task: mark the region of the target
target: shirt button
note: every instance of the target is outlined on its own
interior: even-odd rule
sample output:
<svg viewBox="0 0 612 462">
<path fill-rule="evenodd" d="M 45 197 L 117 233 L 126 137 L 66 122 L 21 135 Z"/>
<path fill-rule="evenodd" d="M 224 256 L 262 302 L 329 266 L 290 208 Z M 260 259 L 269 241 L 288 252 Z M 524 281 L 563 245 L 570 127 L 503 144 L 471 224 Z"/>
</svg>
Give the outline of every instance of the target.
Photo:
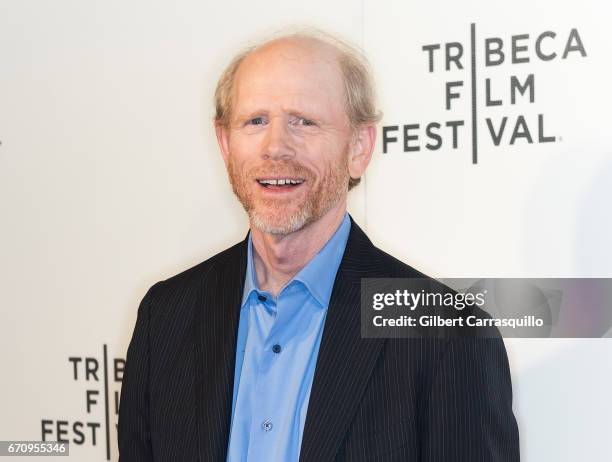
<svg viewBox="0 0 612 462">
<path fill-rule="evenodd" d="M 268 432 L 272 430 L 273 426 L 272 422 L 268 419 L 267 419 L 262 423 L 262 427 L 264 431 Z"/>
<path fill-rule="evenodd" d="M 272 351 L 275 353 L 280 353 L 282 348 L 281 347 L 279 344 L 275 344 L 274 346 L 273 344 Z"/>
<path fill-rule="evenodd" d="M 258 300 L 262 302 L 265 302 L 267 299 L 268 298 L 262 295 L 258 295 Z"/>
</svg>

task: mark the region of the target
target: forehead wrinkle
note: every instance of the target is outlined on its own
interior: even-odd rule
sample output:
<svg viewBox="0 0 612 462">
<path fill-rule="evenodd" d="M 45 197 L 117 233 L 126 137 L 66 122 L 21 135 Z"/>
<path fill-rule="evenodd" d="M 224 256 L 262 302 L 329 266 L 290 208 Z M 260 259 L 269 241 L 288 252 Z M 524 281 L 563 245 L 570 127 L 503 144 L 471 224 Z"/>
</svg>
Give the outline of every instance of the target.
<svg viewBox="0 0 612 462">
<path fill-rule="evenodd" d="M 244 98 L 241 102 L 237 115 L 241 115 L 259 113 L 263 113 L 272 115 L 280 113 L 284 114 L 308 116 L 324 116 L 327 106 L 333 105 L 334 101 L 330 101 L 329 98 L 324 98 L 313 100 L 312 95 L 303 94 L 287 95 L 286 93 L 282 99 L 271 98 L 266 93 L 252 97 Z"/>
<path fill-rule="evenodd" d="M 331 78 L 323 73 L 313 70 L 311 66 L 303 65 L 293 69 L 281 68 L 276 68 L 273 64 L 264 71 L 256 68 L 249 73 L 243 74 L 237 79 L 235 91 L 237 101 L 243 93 L 262 94 L 284 98 L 310 98 L 315 95 L 338 97 L 338 87 L 341 81 Z M 291 78 L 298 73 L 299 78 Z"/>
</svg>

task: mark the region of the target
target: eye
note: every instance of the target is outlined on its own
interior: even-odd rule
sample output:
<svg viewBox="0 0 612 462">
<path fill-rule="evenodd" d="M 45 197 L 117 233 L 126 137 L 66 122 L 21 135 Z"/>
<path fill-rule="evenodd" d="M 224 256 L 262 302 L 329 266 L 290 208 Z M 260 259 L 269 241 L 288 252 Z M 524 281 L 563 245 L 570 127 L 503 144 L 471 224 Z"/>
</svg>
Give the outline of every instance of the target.
<svg viewBox="0 0 612 462">
<path fill-rule="evenodd" d="M 309 126 L 314 126 L 316 125 L 314 121 L 302 117 L 298 117 L 296 120 L 296 125 Z"/>
<path fill-rule="evenodd" d="M 246 123 L 249 125 L 262 125 L 266 122 L 265 121 L 264 117 L 256 117 L 252 119 L 251 119 Z"/>
</svg>

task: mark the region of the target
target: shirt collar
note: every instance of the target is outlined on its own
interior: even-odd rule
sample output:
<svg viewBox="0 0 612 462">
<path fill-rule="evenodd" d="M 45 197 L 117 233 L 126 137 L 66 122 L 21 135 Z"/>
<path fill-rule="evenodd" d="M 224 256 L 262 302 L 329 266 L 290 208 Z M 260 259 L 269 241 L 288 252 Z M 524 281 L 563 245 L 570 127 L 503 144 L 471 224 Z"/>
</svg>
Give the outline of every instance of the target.
<svg viewBox="0 0 612 462">
<path fill-rule="evenodd" d="M 351 226 L 348 213 L 345 213 L 343 220 L 335 232 L 323 247 L 294 278 L 284 286 L 281 292 L 294 281 L 300 281 L 323 308 L 327 308 L 332 292 L 336 274 L 344 252 Z M 257 283 L 253 260 L 252 236 L 249 232 L 248 245 L 247 264 L 242 302 L 243 307 L 252 291 L 260 291 Z"/>
</svg>

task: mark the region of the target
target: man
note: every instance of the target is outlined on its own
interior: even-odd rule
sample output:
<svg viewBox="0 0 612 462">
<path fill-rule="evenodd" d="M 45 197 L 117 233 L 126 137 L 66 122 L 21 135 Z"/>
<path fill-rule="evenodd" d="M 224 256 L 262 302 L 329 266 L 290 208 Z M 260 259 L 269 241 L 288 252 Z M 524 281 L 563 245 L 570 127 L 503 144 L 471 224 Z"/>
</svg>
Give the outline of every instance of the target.
<svg viewBox="0 0 612 462">
<path fill-rule="evenodd" d="M 216 94 L 216 134 L 234 192 L 248 213 L 251 231 L 243 242 L 180 274 L 152 286 L 141 303 L 124 374 L 119 417 L 120 461 L 402 461 L 518 461 L 518 431 L 512 411 L 511 383 L 505 350 L 501 339 L 373 339 L 360 337 L 360 278 L 421 277 L 420 273 L 376 248 L 346 212 L 347 192 L 365 172 L 373 151 L 378 117 L 366 63 L 353 49 L 330 37 L 296 33 L 267 42 L 236 57 L 220 79 Z"/>
</svg>

